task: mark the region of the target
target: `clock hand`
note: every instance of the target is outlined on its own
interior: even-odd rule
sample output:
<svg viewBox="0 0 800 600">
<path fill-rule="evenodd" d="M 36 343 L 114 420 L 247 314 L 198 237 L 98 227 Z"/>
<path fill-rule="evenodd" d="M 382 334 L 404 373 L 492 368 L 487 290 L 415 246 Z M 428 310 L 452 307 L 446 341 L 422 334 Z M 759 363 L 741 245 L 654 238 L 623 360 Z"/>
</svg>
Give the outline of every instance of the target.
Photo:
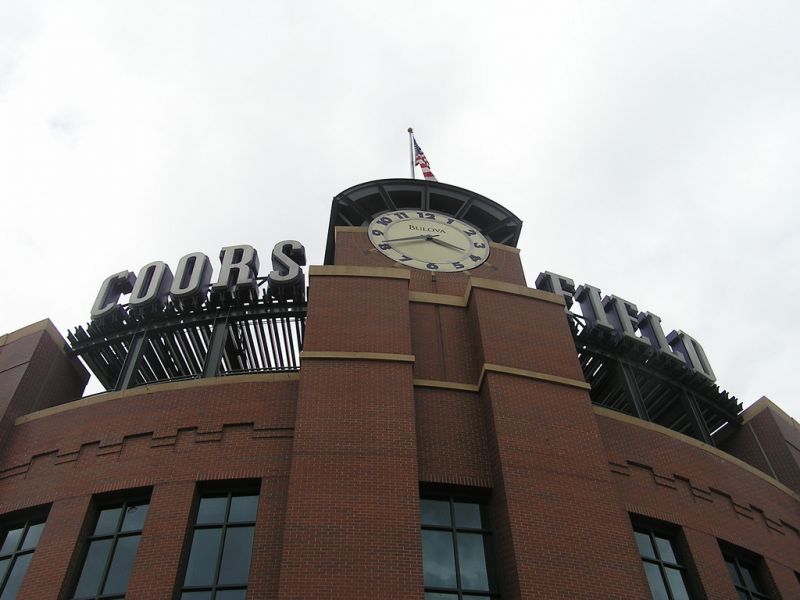
<svg viewBox="0 0 800 600">
<path fill-rule="evenodd" d="M 431 238 L 430 241 L 443 246 L 462 252 L 466 251 L 465 250 L 448 242 L 441 240 L 433 238 Z"/>
<path fill-rule="evenodd" d="M 384 243 L 391 243 L 400 241 L 404 241 L 422 239 L 431 239 L 437 236 L 433 235 L 423 234 L 424 235 L 419 235 L 401 238 L 390 239 L 388 240 L 383 240 Z"/>
</svg>

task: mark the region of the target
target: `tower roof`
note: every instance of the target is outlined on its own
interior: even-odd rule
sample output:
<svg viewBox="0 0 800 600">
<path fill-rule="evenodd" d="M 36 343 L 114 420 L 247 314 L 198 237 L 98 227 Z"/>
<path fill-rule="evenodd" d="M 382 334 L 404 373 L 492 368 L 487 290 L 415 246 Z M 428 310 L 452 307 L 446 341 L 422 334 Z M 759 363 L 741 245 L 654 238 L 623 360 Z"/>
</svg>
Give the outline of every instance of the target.
<svg viewBox="0 0 800 600">
<path fill-rule="evenodd" d="M 340 226 L 366 227 L 375 216 L 387 211 L 407 209 L 430 210 L 454 216 L 477 227 L 490 241 L 516 247 L 523 222 L 510 211 L 492 200 L 469 190 L 452 185 L 429 181 L 399 178 L 369 181 L 346 189 L 335 196 L 332 203 L 324 264 L 332 264 L 334 259 L 335 239 L 335 227 Z"/>
</svg>

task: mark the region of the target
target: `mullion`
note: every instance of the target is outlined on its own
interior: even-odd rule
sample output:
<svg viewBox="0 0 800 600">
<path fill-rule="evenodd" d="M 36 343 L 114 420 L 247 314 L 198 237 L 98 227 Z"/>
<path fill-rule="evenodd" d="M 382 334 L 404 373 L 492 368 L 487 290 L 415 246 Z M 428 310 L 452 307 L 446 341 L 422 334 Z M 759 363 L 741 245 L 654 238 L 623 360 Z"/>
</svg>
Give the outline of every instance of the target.
<svg viewBox="0 0 800 600">
<path fill-rule="evenodd" d="M 663 586 L 667 593 L 669 600 L 674 600 L 675 596 L 672 589 L 672 584 L 667 574 L 667 568 L 679 571 L 682 580 L 684 584 L 684 588 L 688 590 L 686 582 L 686 574 L 687 570 L 686 566 L 675 562 L 665 560 L 662 556 L 661 549 L 656 541 L 657 537 L 668 542 L 677 560 L 681 559 L 676 552 L 672 537 L 665 530 L 646 528 L 634 528 L 634 532 L 646 535 L 656 558 L 650 558 L 642 555 L 640 550 L 640 556 L 643 563 L 654 565 L 657 567 Z"/>
<path fill-rule="evenodd" d="M 458 543 L 455 516 L 453 497 L 448 498 L 450 512 L 451 532 L 451 537 L 454 549 L 454 558 L 456 574 L 456 581 L 458 600 L 463 600 L 462 591 L 460 565 L 458 547 Z"/>
<path fill-rule="evenodd" d="M 485 543 L 486 537 L 491 536 L 491 531 L 486 529 L 464 528 L 456 527 L 454 521 L 454 531 L 456 534 L 461 533 L 476 533 L 481 535 L 482 544 Z M 493 597 L 498 595 L 494 592 L 469 588 L 465 589 L 460 582 L 460 566 L 459 568 L 458 574 L 459 582 L 459 594 L 460 596 L 466 593 L 473 595 L 486 595 Z M 491 579 L 492 579 L 488 563 L 487 565 L 487 574 L 491 583 Z M 485 554 L 484 556 L 485 560 L 489 560 Z"/>
<path fill-rule="evenodd" d="M 440 525 L 430 525 L 426 524 L 421 526 L 422 529 L 428 530 L 449 531 L 456 530 L 460 532 L 467 533 L 478 533 L 484 535 L 491 535 L 491 530 L 482 528 L 457 527 Z"/>
<path fill-rule="evenodd" d="M 27 535 L 28 530 L 30 526 L 30 521 L 26 521 L 23 527 L 22 533 L 15 547 L 8 556 L 9 563 L 2 581 L 0 581 L 0 592 L 4 591 L 5 587 L 19 556 L 23 554 L 28 554 L 29 552 L 21 552 L 22 545 Z M 32 548 L 30 552 L 34 552 Z M 8 535 L 9 528 L 6 535 Z"/>
<path fill-rule="evenodd" d="M 217 592 L 217 587 L 219 583 L 219 578 L 227 531 L 227 525 L 229 516 L 231 501 L 231 493 L 229 492 L 226 499 L 226 505 L 225 514 L 223 518 L 222 529 L 218 551 L 217 561 L 215 571 L 215 576 L 213 580 L 211 592 L 212 600 L 215 600 Z"/>
<path fill-rule="evenodd" d="M 674 600 L 674 598 L 671 587 L 664 564 L 664 560 L 662 558 L 660 548 L 656 541 L 655 531 L 651 529 L 648 533 L 657 561 L 648 560 L 647 562 L 655 562 L 659 570 L 663 583 L 668 595 L 669 600 Z"/>
<path fill-rule="evenodd" d="M 111 565 L 113 561 L 119 539 L 125 537 L 141 536 L 142 530 L 137 530 L 126 532 L 121 531 L 127 511 L 130 507 L 132 503 L 126 500 L 121 506 L 119 515 L 113 533 L 107 534 L 94 535 L 87 538 L 87 546 L 86 553 L 87 555 L 92 542 L 107 540 L 112 540 L 109 552 L 106 558 L 104 568 L 100 578 L 98 587 L 95 591 L 94 595 L 81 597 L 82 600 L 90 599 L 97 600 L 102 600 L 108 598 L 116 598 L 125 597 L 118 594 L 105 594 L 103 591 L 106 584 Z M 87 557 L 84 556 L 84 563 Z M 98 513 L 105 509 L 100 509 Z"/>
<path fill-rule="evenodd" d="M 111 549 L 107 559 L 105 570 L 101 578 L 101 584 L 98 591 L 100 596 L 102 597 L 108 575 L 109 570 L 115 554 L 118 540 L 120 536 L 121 529 L 128 506 L 128 502 L 124 502 L 121 508 L 120 512 L 113 535 Z"/>
<path fill-rule="evenodd" d="M 96 598 L 100 598 L 104 596 L 103 592 L 112 561 L 116 550 L 117 542 L 128 504 L 127 502 L 124 502 L 121 507 L 119 516 L 113 534 L 111 534 L 112 543 L 100 581 L 99 587 L 96 591 Z M 90 542 L 97 540 L 108 539 L 110 536 L 100 536 L 96 538 L 89 538 Z"/>
<path fill-rule="evenodd" d="M 658 565 L 659 571 L 661 575 L 663 583 L 668 595 L 669 600 L 674 600 L 674 596 L 671 588 L 671 584 L 667 576 L 667 573 L 663 561 L 659 560 Z M 656 550 L 657 554 L 658 552 L 657 548 Z"/>
<path fill-rule="evenodd" d="M 738 556 L 730 556 L 740 580 L 744 583 L 741 585 L 737 585 L 734 581 L 734 586 L 737 590 L 745 592 L 750 599 L 763 600 L 770 598 L 759 591 L 752 589 L 747 585 L 747 580 L 742 574 L 743 569 Z"/>
<path fill-rule="evenodd" d="M 212 583 L 206 586 L 184 586 L 182 591 L 207 591 L 211 593 L 213 600 L 219 591 L 238 590 L 246 590 L 248 585 L 234 584 L 220 584 L 219 580 L 227 533 L 230 528 L 242 528 L 255 526 L 255 520 L 249 521 L 238 522 L 232 525 L 230 523 L 230 513 L 232 506 L 232 499 L 237 492 L 229 492 L 226 496 L 214 496 L 219 498 L 225 497 L 226 501 L 225 514 L 222 521 L 214 523 L 198 525 L 195 526 L 195 531 L 202 529 L 208 530 L 217 529 L 221 529 L 220 544 L 218 550 L 214 576 Z"/>
<path fill-rule="evenodd" d="M 752 599 L 752 595 L 750 590 L 746 585 L 746 580 L 743 576 L 741 566 L 738 557 L 733 556 L 733 561 L 734 567 L 741 582 L 743 582 L 743 585 L 739 585 L 735 584 L 735 588 L 740 591 L 744 591 L 748 597 Z"/>
<path fill-rule="evenodd" d="M 114 553 L 116 549 L 117 539 L 116 532 L 112 538 L 112 544 L 108 555 L 106 559 L 106 563 L 100 581 L 96 594 L 96 598 L 99 598 L 103 596 L 103 592 L 112 560 L 113 562 Z M 124 510 L 120 512 L 124 512 Z"/>
<path fill-rule="evenodd" d="M 0 581 L 0 593 L 5 590 L 5 586 L 16 561 L 16 556 L 12 555 L 9 559 L 9 563 L 2 581 Z"/>
<path fill-rule="evenodd" d="M 454 559 L 456 574 L 456 589 L 450 588 L 439 588 L 431 586 L 425 587 L 426 591 L 445 593 L 455 593 L 459 600 L 469 600 L 470 596 L 481 595 L 488 596 L 493 598 L 498 596 L 497 591 L 470 589 L 464 589 L 461 580 L 461 572 L 458 548 L 458 533 L 469 533 L 480 534 L 483 540 L 487 536 L 491 535 L 491 529 L 483 527 L 483 517 L 481 517 L 481 522 L 482 526 L 479 528 L 461 527 L 457 526 L 455 518 L 455 500 L 453 496 L 448 496 L 447 499 L 449 507 L 451 526 L 439 525 L 422 525 L 421 530 L 430 530 L 446 532 L 450 533 L 453 541 Z"/>
</svg>

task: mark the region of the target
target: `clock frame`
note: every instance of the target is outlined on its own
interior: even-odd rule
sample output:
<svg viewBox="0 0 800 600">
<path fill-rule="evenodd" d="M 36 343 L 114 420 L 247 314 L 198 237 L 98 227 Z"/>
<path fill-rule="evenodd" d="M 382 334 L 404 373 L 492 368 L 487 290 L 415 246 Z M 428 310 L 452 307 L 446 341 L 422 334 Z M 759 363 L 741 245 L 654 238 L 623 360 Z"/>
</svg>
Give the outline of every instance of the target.
<svg viewBox="0 0 800 600">
<path fill-rule="evenodd" d="M 374 218 L 368 228 L 369 239 L 377 250 L 389 258 L 405 265 L 418 269 L 434 272 L 452 272 L 465 271 L 476 268 L 486 261 L 490 252 L 489 242 L 477 228 L 452 216 L 428 210 L 405 209 L 385 212 Z"/>
</svg>

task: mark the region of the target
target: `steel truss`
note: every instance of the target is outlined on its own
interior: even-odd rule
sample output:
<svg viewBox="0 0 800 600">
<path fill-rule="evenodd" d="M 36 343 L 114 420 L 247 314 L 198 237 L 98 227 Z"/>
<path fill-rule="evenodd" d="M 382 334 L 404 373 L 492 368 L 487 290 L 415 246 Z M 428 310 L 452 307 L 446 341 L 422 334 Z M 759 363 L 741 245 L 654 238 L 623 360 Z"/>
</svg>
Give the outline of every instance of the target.
<svg viewBox="0 0 800 600">
<path fill-rule="evenodd" d="M 263 296 L 243 306 L 208 306 L 195 310 L 182 311 L 171 303 L 162 315 L 152 316 L 141 322 L 125 322 L 109 329 L 92 324 L 86 329 L 80 327 L 67 335 L 73 354 L 82 358 L 107 391 L 120 390 L 151 383 L 246 373 L 294 372 L 299 370 L 299 354 L 302 349 L 307 309 L 306 302 L 272 302 Z"/>
<path fill-rule="evenodd" d="M 685 367 L 682 363 L 654 352 L 642 344 L 619 335 L 588 326 L 582 317 L 567 313 L 585 379 L 591 386 L 590 398 L 594 404 L 608 408 L 655 423 L 713 445 L 719 434 L 740 427 L 742 404 L 706 377 Z"/>
</svg>

